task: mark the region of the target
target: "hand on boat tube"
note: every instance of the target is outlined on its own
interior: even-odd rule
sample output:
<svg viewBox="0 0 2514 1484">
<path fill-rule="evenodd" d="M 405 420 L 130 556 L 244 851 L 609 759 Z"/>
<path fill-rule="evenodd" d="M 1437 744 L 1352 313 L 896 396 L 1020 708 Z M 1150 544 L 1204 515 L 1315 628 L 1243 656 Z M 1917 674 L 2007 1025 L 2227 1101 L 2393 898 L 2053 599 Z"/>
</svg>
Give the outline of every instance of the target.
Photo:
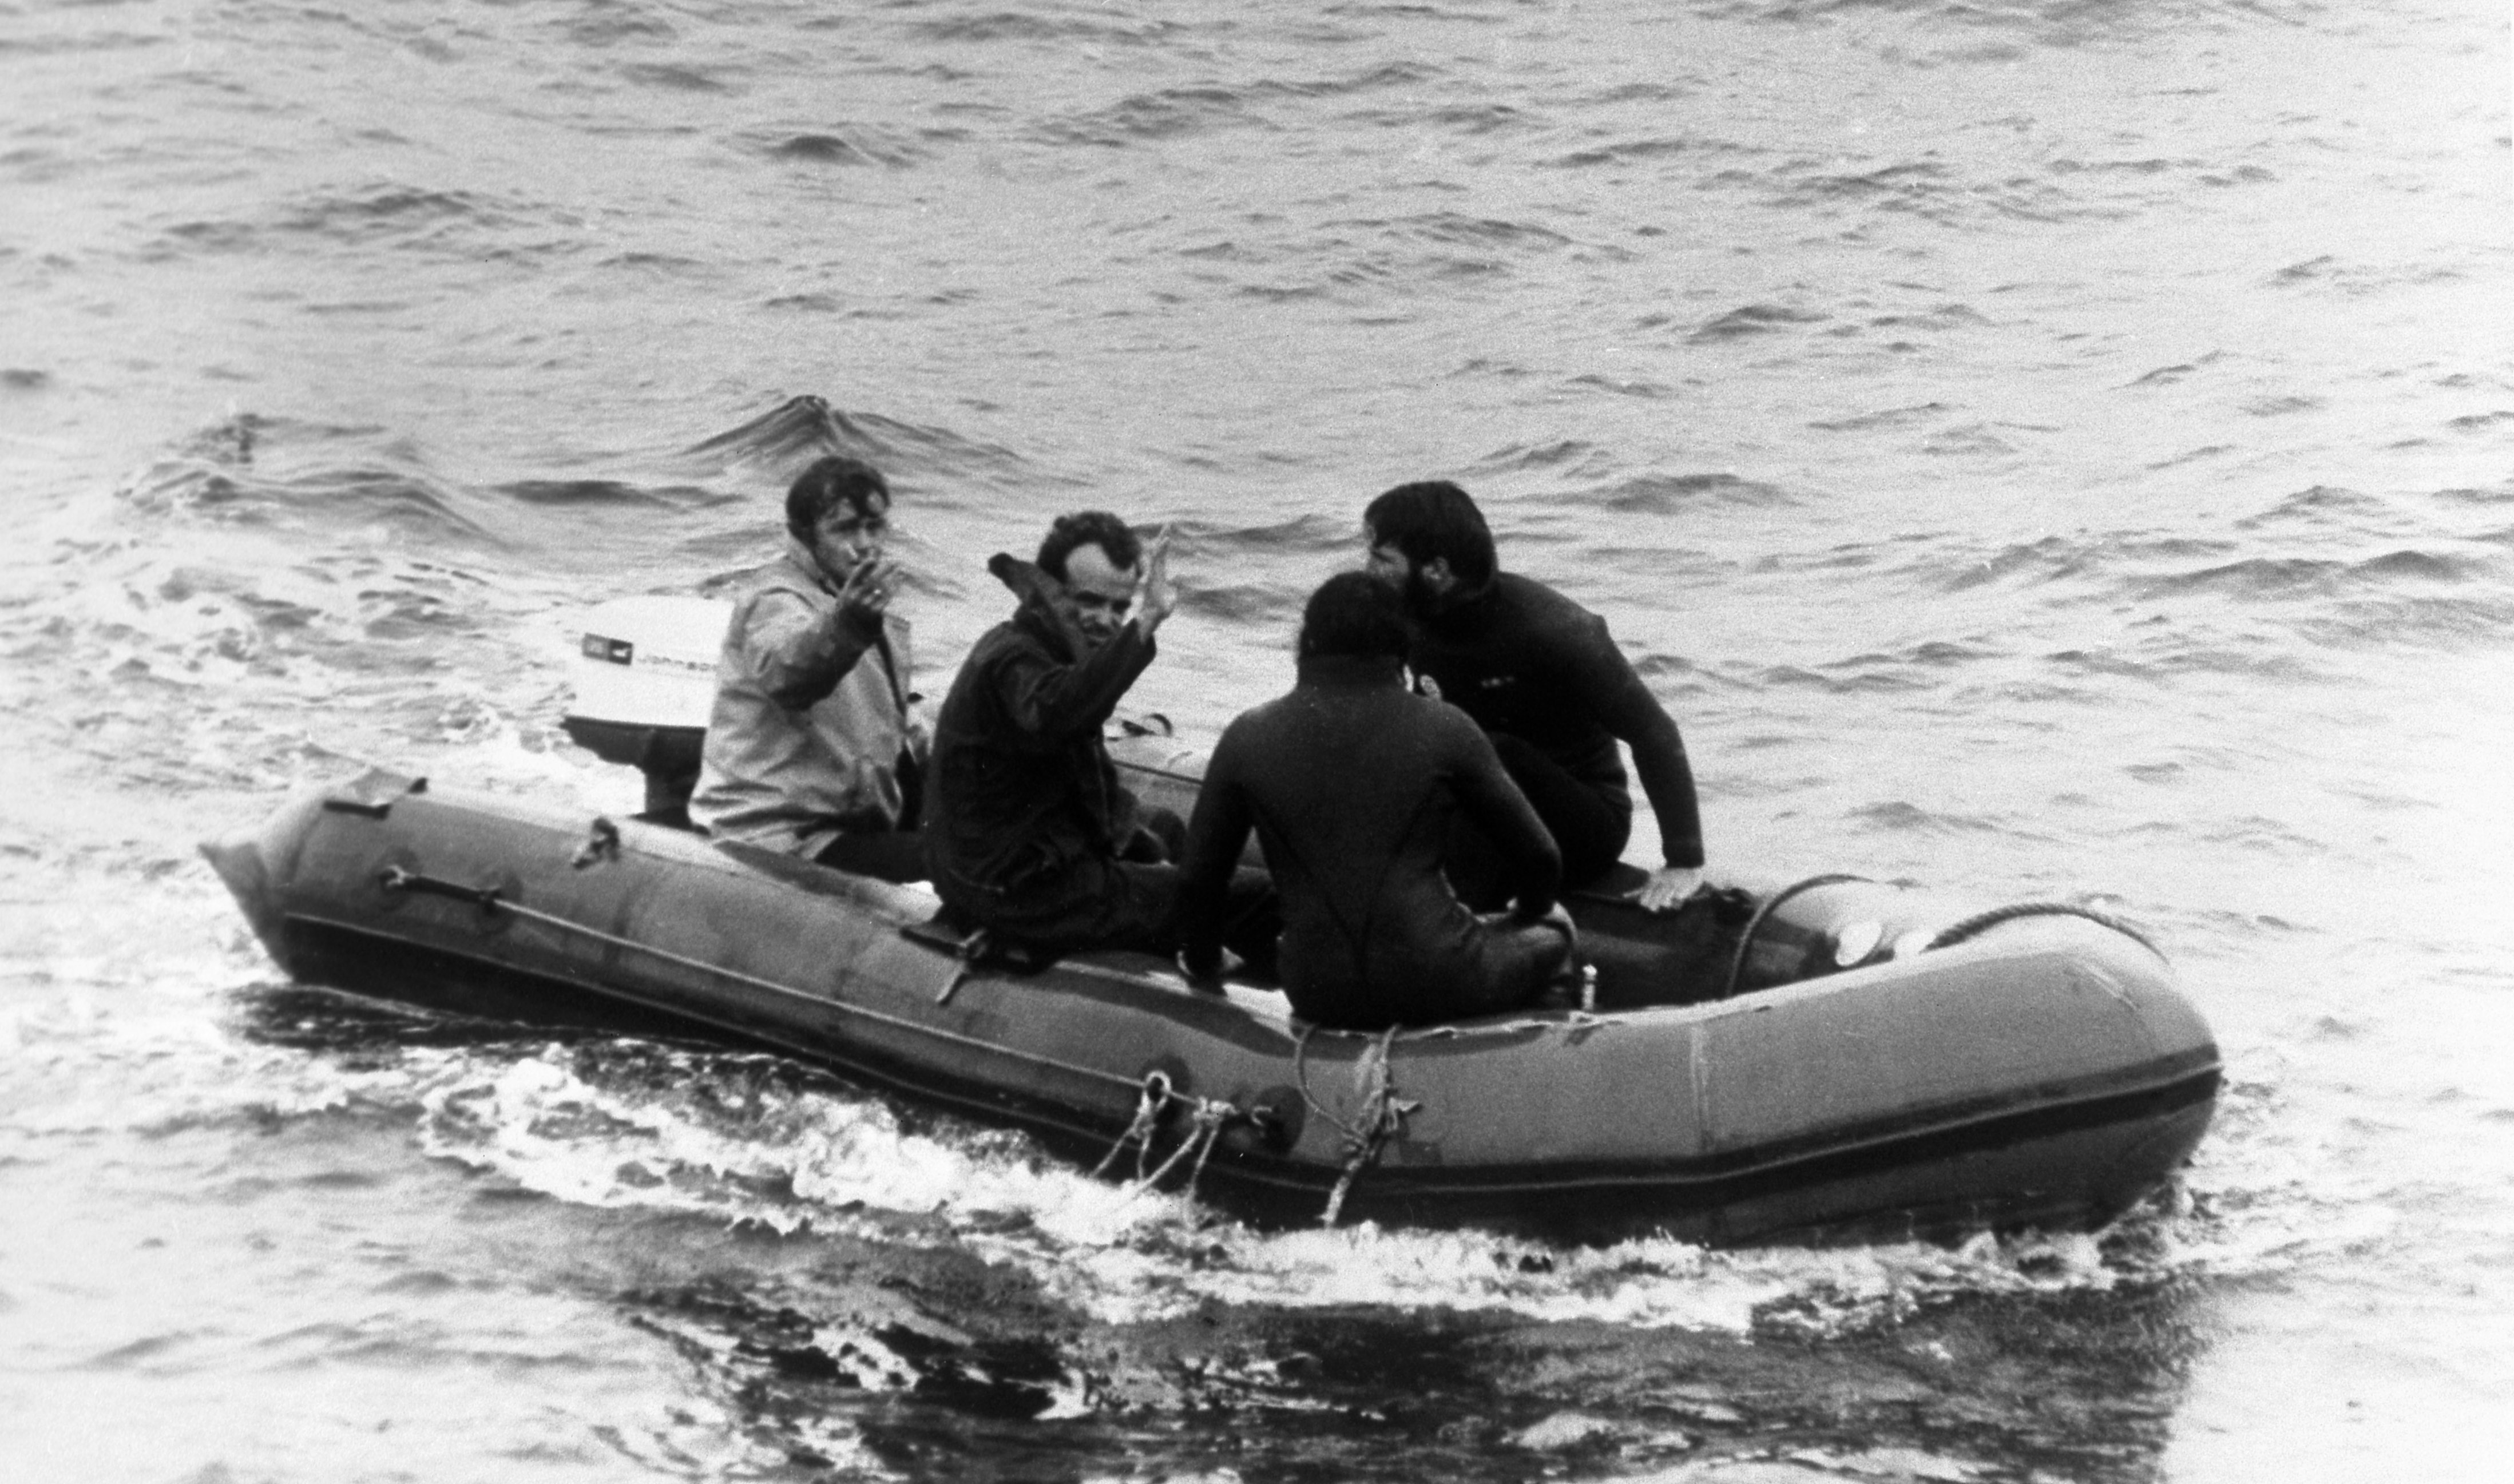
<svg viewBox="0 0 2514 1484">
<path fill-rule="evenodd" d="M 1655 913 L 1672 911 L 1704 888 L 1703 872 L 1697 867 L 1663 866 L 1651 873 L 1647 881 L 1629 898 L 1645 910 Z"/>
</svg>

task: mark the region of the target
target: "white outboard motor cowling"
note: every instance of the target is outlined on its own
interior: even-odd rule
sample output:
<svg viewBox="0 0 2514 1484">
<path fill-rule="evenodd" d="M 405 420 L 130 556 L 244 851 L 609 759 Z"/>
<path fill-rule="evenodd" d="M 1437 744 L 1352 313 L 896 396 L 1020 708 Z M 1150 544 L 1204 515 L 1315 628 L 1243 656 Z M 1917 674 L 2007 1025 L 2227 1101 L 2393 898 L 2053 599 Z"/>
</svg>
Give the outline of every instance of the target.
<svg viewBox="0 0 2514 1484">
<path fill-rule="evenodd" d="M 576 658 L 571 667 L 572 695 L 562 726 L 572 740 L 607 761 L 637 767 L 646 778 L 645 820 L 687 826 L 687 804 L 698 781 L 704 739 L 713 700 L 717 660 L 732 609 L 727 601 L 693 596 L 648 595 L 610 600 L 587 612 Z"/>
</svg>

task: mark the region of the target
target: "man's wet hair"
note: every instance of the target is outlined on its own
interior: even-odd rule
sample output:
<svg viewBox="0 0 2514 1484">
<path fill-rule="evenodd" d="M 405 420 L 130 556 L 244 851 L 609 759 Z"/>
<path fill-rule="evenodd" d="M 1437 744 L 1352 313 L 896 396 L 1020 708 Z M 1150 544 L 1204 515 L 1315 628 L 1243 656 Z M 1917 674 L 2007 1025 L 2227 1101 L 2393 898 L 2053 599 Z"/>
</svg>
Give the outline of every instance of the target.
<svg viewBox="0 0 2514 1484">
<path fill-rule="evenodd" d="M 1068 581 L 1067 560 L 1074 551 L 1084 545 L 1098 545 L 1112 565 L 1121 572 L 1133 568 L 1141 558 L 1141 541 L 1123 520 L 1111 512 L 1094 510 L 1063 514 L 1054 521 L 1037 553 L 1036 566 L 1061 583 Z"/>
<path fill-rule="evenodd" d="M 1399 485 L 1379 496 L 1365 508 L 1364 519 L 1373 544 L 1394 546 L 1418 568 L 1436 558 L 1445 559 L 1452 574 L 1469 589 L 1480 587 L 1490 580 L 1496 568 L 1495 545 L 1490 530 L 1476 503 L 1460 486 L 1448 481 L 1424 481 Z"/>
<path fill-rule="evenodd" d="M 829 511 L 844 501 L 860 518 L 887 514 L 892 499 L 884 476 L 869 463 L 849 456 L 830 455 L 818 460 L 802 471 L 790 486 L 785 505 L 789 531 L 808 545 L 815 531 Z"/>
<path fill-rule="evenodd" d="M 1360 570 L 1336 574 L 1316 589 L 1305 606 L 1297 652 L 1301 658 L 1343 656 L 1403 658 L 1408 652 L 1408 632 L 1401 595 L 1395 587 Z"/>
</svg>

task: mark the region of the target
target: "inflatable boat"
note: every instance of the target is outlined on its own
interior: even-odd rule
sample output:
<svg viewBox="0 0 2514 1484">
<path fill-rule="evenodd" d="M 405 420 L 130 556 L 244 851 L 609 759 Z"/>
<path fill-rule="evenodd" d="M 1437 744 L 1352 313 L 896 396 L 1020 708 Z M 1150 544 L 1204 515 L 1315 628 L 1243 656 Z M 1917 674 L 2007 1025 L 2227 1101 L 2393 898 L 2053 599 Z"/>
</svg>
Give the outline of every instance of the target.
<svg viewBox="0 0 2514 1484">
<path fill-rule="evenodd" d="M 946 926 L 928 890 L 850 875 L 642 818 L 591 816 L 377 771 L 293 796 L 265 822 L 203 847 L 277 963 L 300 982 L 526 1020 L 678 1030 L 770 1047 L 988 1124 L 1018 1127 L 1094 1170 L 1197 1195 L 1258 1223 L 1353 1221 L 1486 1227 L 1583 1241 L 1658 1231 L 1712 1244 L 1953 1236 L 1987 1227 L 2097 1227 L 2170 1178 L 2206 1132 L 2220 1083 L 2218 1052 L 2164 959 L 2131 926 L 2077 904 L 2031 902 L 1981 910 L 1849 876 L 1724 885 L 1666 916 L 1640 912 L 1609 883 L 1571 900 L 1590 979 L 1551 1009 L 1367 1034 L 1306 1025 L 1269 985 L 1239 979 L 1200 991 L 1161 958 L 1119 950 L 1025 957 Z M 1148 803 L 1192 805 L 1196 755 L 1150 727 L 1111 744 Z M 580 715 L 601 751 L 663 774 L 680 755 L 622 718 Z"/>
</svg>

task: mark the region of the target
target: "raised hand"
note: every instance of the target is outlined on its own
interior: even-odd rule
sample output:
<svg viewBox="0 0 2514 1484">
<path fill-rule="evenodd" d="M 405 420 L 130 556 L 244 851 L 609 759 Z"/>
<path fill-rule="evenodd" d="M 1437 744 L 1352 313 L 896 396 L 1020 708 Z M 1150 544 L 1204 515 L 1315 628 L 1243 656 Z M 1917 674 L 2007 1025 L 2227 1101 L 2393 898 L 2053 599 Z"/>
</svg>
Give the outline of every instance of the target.
<svg viewBox="0 0 2514 1484">
<path fill-rule="evenodd" d="M 899 563 L 886 557 L 859 562 L 849 573 L 836 595 L 840 611 L 860 622 L 878 623 L 894 594 L 902 574 Z"/>
<path fill-rule="evenodd" d="M 1165 525 L 1153 541 L 1147 553 L 1136 617 L 1145 634 L 1151 636 L 1175 608 L 1177 599 L 1176 588 L 1169 576 L 1168 559 L 1172 532 Z"/>
</svg>

